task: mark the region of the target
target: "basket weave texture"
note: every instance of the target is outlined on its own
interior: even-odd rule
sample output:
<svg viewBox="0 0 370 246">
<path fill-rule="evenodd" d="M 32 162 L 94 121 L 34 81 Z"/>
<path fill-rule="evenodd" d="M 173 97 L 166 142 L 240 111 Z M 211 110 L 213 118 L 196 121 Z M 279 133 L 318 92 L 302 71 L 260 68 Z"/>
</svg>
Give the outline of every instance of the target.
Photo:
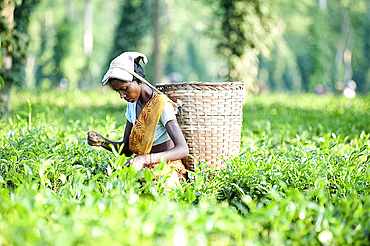
<svg viewBox="0 0 370 246">
<path fill-rule="evenodd" d="M 157 88 L 175 102 L 181 101 L 182 105 L 179 109 L 181 115 L 177 115 L 177 120 L 183 133 L 188 145 L 190 155 L 196 158 L 197 162 L 207 162 L 208 169 L 215 164 L 218 170 L 226 167 L 226 163 L 219 158 L 220 157 L 227 159 L 228 157 L 238 155 L 240 151 L 241 132 L 243 117 L 242 113 L 245 96 L 244 82 L 225 82 L 219 83 L 197 82 L 183 82 L 185 83 L 157 85 Z M 194 161 L 191 157 L 184 161 L 186 168 L 190 170 L 194 170 Z"/>
</svg>

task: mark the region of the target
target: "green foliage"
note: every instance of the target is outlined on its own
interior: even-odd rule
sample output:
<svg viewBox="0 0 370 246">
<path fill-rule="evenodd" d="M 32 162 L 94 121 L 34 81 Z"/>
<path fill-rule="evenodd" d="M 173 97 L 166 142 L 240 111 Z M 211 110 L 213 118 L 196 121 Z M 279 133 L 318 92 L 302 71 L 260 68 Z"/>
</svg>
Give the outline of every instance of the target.
<svg viewBox="0 0 370 246">
<path fill-rule="evenodd" d="M 254 68 L 258 67 L 256 58 L 260 53 L 268 54 L 273 44 L 272 39 L 274 35 L 273 30 L 276 24 L 276 19 L 273 1 L 255 1 L 221 0 L 219 3 L 219 8 L 216 14 L 220 23 L 220 27 L 213 28 L 215 37 L 218 41 L 217 48 L 218 52 L 221 56 L 226 58 L 228 62 L 229 76 L 233 81 L 245 81 L 255 77 Z"/>
<path fill-rule="evenodd" d="M 121 18 L 119 23 L 115 31 L 114 43 L 112 51 L 110 56 L 108 60 L 108 64 L 116 57 L 122 53 L 126 51 L 132 51 L 136 50 L 143 41 L 143 39 L 150 31 L 153 18 L 153 12 L 149 1 L 145 0 L 129 0 L 121 3 L 121 10 L 120 14 Z"/>
<path fill-rule="evenodd" d="M 326 92 L 334 92 L 341 93 L 340 85 L 335 89 L 335 82 L 345 83 L 352 78 L 357 84 L 357 93 L 368 93 L 368 76 L 370 66 L 367 65 L 366 50 L 368 39 L 367 30 L 369 25 L 368 10 L 366 1 L 355 1 L 350 4 L 346 1 L 329 0 L 325 1 L 301 1 L 279 0 L 276 9 L 280 20 L 275 31 L 279 33 L 278 37 L 274 39 L 274 48 L 270 56 L 260 56 L 261 60 L 258 81 L 259 85 L 268 85 L 271 91 L 292 90 L 296 92 L 309 91 L 313 92 L 316 85 L 320 84 L 324 86 Z M 351 63 L 344 62 L 344 51 L 351 55 Z M 326 6 L 318 6 L 324 2 Z"/>
<path fill-rule="evenodd" d="M 70 50 L 70 43 L 71 43 L 73 39 L 71 34 L 72 24 L 70 19 L 66 18 L 62 21 L 62 22 L 58 28 L 55 38 L 56 40 L 56 44 L 54 47 L 54 55 L 55 65 L 58 70 L 58 68 L 62 71 L 58 71 L 57 76 L 57 77 L 54 81 L 54 86 L 58 85 L 59 82 L 65 75 L 62 69 L 61 69 L 63 66 L 67 57 L 69 56 Z"/>
<path fill-rule="evenodd" d="M 1 49 L 1 36 L 0 39 L 0 70 L 2 66 L 2 62 Z M 4 87 L 4 81 L 2 77 L 1 76 L 0 74 L 0 86 L 1 84 L 0 89 L 3 87 Z"/>
<path fill-rule="evenodd" d="M 100 92 L 53 92 L 12 91 L 14 113 L 14 117 L 0 123 L 0 227 L 1 231 L 0 244 L 105 245 L 119 244 L 128 245 L 164 245 L 168 244 L 195 245 L 308 245 L 367 245 L 370 235 L 370 198 L 369 194 L 370 176 L 370 129 L 367 120 L 370 116 L 370 97 L 351 100 L 335 96 L 318 97 L 314 95 L 269 95 L 247 98 L 244 108 L 244 115 L 241 154 L 227 161 L 227 169 L 217 172 L 198 169 L 191 173 L 193 182 L 183 184 L 182 188 L 164 192 L 164 176 L 154 183 L 151 172 L 137 172 L 132 168 L 122 168 L 127 159 L 110 152 L 86 145 L 86 131 L 95 130 L 112 139 L 122 138 L 124 130 L 124 104 L 112 91 L 105 95 Z"/>
<path fill-rule="evenodd" d="M 68 18 L 66 16 L 56 28 L 57 29 L 54 36 L 53 27 L 52 27 L 43 22 L 41 23 L 40 37 L 41 41 L 40 45 L 40 49 L 38 53 L 38 57 L 39 57 L 36 68 L 36 86 L 54 87 L 58 86 L 61 79 L 64 78 L 70 78 L 66 73 L 65 67 L 68 67 L 67 63 L 67 59 L 71 52 L 71 43 L 73 42 L 72 35 L 73 28 L 72 27 L 72 21 Z"/>
<path fill-rule="evenodd" d="M 328 35 L 329 31 L 327 18 L 327 14 L 322 11 L 317 9 L 318 7 L 312 9 L 311 11 L 313 18 L 313 22 L 309 29 L 309 34 L 308 41 L 310 45 L 311 76 L 310 77 L 310 90 L 308 91 L 315 92 L 315 86 L 319 84 L 324 85 L 328 88 L 334 88 L 330 79 L 330 74 L 328 74 L 334 67 L 329 65 L 331 64 L 330 60 L 333 56 L 331 54 L 331 49 Z"/>
<path fill-rule="evenodd" d="M 306 0 L 302 1 L 283 0 L 273 1 L 238 1 L 232 0 L 206 1 L 162 1 L 162 15 L 160 20 L 162 29 L 160 50 L 162 54 L 162 67 L 168 80 L 164 78 L 162 82 L 169 81 L 171 73 L 176 72 L 182 75 L 182 81 L 223 81 L 227 79 L 241 80 L 262 85 L 273 91 L 291 90 L 297 92 L 312 91 L 316 84 L 323 84 L 332 91 L 335 82 L 343 80 L 345 73 L 343 61 L 336 54 L 342 31 L 343 13 L 347 11 L 354 32 L 341 36 L 355 38 L 354 46 L 348 46 L 352 53 L 353 78 L 358 86 L 356 91 L 366 93 L 369 87 L 369 40 L 369 19 L 365 1 L 357 0 L 350 4 L 346 1 L 327 0 L 327 9 L 320 9 L 317 1 Z M 27 75 L 27 85 L 57 84 L 62 76 L 67 79 L 71 88 L 76 88 L 87 59 L 84 55 L 83 46 L 84 11 L 86 2 L 80 1 L 73 4 L 73 9 L 69 11 L 65 9 L 65 0 L 43 0 L 30 17 L 31 51 L 30 66 L 34 60 L 33 71 Z M 98 85 L 111 59 L 126 50 L 138 50 L 148 55 L 149 63 L 145 68 L 150 82 L 153 72 L 152 48 L 153 44 L 153 7 L 148 0 L 112 1 L 94 0 L 93 29 L 94 49 L 90 59 L 91 84 Z M 71 28 L 65 28 L 64 20 L 68 11 L 71 15 Z M 22 72 L 8 73 L 20 82 L 24 76 Z M 7 39 L 6 29 L 0 35 Z M 19 44 L 24 47 L 25 42 L 20 40 Z M 47 24 L 47 31 L 41 26 Z M 106 11 L 101 11 L 101 6 L 105 7 Z M 73 41 L 69 41 L 69 35 L 73 37 Z"/>
<path fill-rule="evenodd" d="M 51 85 L 57 85 L 62 77 L 67 79 L 69 88 L 73 89 L 77 87 L 82 73 L 86 67 L 87 59 L 84 53 L 84 14 L 86 5 L 86 1 L 81 1 L 73 2 L 73 6 L 70 10 L 66 8 L 66 1 L 62 0 L 43 0 L 36 8 L 30 19 L 30 26 L 29 30 L 32 42 L 30 49 L 30 55 L 35 57 L 33 69 L 28 70 L 27 77 L 27 86 L 32 87 L 47 87 Z M 108 3 L 103 0 L 96 0 L 91 2 L 93 3 L 93 24 L 92 28 L 93 40 L 93 52 L 89 61 L 90 66 L 89 75 L 89 85 L 94 87 L 101 86 L 100 82 L 102 75 L 106 70 L 108 56 L 113 43 L 114 31 L 118 17 L 118 1 L 111 1 Z M 101 10 L 104 5 L 104 11 Z"/>
<path fill-rule="evenodd" d="M 26 1 L 14 1 L 15 6 L 14 13 L 14 28 L 10 28 L 6 22 L 5 17 L 0 18 L 0 22 L 1 32 L 0 36 L 2 44 L 7 50 L 4 50 L 4 53 L 11 56 L 13 61 L 11 62 L 13 63 L 11 69 L 5 71 L 5 69 L 0 70 L 0 77 L 3 77 L 6 82 L 7 80 L 7 87 L 13 85 L 23 85 L 25 81 L 24 80 L 24 63 L 27 57 L 28 46 L 29 44 L 28 27 L 30 16 L 35 7 L 41 0 L 28 0 Z M 5 6 L 2 2 L 0 10 L 1 12 Z M 9 46 L 12 49 L 8 49 Z"/>
<path fill-rule="evenodd" d="M 358 45 L 360 48 L 354 51 L 354 60 L 355 60 L 353 68 L 354 72 L 354 77 L 353 75 L 354 80 L 358 82 L 358 90 L 361 92 L 366 92 L 370 91 L 370 84 L 366 82 L 369 81 L 369 77 L 370 57 L 370 41 L 368 37 L 370 36 L 370 17 L 365 17 L 366 15 L 352 14 L 352 18 L 358 17 L 358 20 L 353 24 L 354 26 L 363 25 L 364 29 L 360 30 L 356 29 L 356 34 L 360 37 L 356 39 L 356 44 L 358 40 L 363 45 Z M 368 11 L 367 16 L 370 14 Z M 362 46 L 362 50 L 361 47 Z"/>
<path fill-rule="evenodd" d="M 227 69 L 226 60 L 216 55 L 215 47 L 218 41 L 209 34 L 209 28 L 215 25 L 214 9 L 209 6 L 215 3 L 210 4 L 204 1 L 197 1 L 176 1 L 164 7 L 164 14 L 166 15 L 165 24 L 162 28 L 161 43 L 161 52 L 163 53 L 165 69 L 165 74 L 171 78 L 171 73 L 181 73 L 180 81 L 225 81 L 226 77 L 220 71 Z"/>
</svg>

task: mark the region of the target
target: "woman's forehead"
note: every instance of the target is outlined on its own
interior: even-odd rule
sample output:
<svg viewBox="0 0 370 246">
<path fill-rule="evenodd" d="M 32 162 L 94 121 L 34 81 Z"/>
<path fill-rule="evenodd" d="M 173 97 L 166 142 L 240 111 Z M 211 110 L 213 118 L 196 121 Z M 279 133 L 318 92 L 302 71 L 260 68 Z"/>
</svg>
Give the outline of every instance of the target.
<svg viewBox="0 0 370 246">
<path fill-rule="evenodd" d="M 116 79 L 113 79 L 109 80 L 109 82 L 112 87 L 116 87 L 127 86 L 129 82 Z"/>
</svg>

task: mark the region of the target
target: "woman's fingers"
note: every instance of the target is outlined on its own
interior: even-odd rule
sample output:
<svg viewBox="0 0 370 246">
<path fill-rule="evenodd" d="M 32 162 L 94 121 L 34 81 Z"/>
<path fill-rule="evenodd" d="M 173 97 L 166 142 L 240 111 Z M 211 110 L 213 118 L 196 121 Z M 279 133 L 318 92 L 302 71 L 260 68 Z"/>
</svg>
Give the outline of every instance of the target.
<svg viewBox="0 0 370 246">
<path fill-rule="evenodd" d="M 138 171 L 142 170 L 143 166 L 143 163 L 141 163 L 135 162 L 133 165 L 136 171 Z"/>
<path fill-rule="evenodd" d="M 88 137 L 94 137 L 98 135 L 96 132 L 92 131 L 91 131 L 87 133 Z"/>
<path fill-rule="evenodd" d="M 134 169 L 137 171 L 143 170 L 141 169 L 143 168 L 145 163 L 144 164 L 143 159 L 142 157 L 144 156 L 136 156 L 136 157 L 132 159 L 125 163 L 124 167 L 129 167 L 127 166 L 133 165 Z"/>
<path fill-rule="evenodd" d="M 94 146 L 98 145 L 98 142 L 93 140 L 88 140 L 88 144 L 92 146 Z"/>
<path fill-rule="evenodd" d="M 92 131 L 93 132 L 88 132 L 87 135 L 88 144 L 92 146 L 101 146 L 104 141 L 104 137 L 97 133 Z"/>
</svg>

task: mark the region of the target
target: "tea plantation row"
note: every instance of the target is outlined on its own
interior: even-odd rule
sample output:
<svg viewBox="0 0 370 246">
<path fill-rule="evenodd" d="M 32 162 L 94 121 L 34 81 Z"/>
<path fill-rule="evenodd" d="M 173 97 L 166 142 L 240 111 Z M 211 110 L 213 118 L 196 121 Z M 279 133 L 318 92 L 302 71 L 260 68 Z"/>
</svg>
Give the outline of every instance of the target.
<svg viewBox="0 0 370 246">
<path fill-rule="evenodd" d="M 165 194 L 162 187 L 165 177 L 153 183 L 151 173 L 121 167 L 126 159 L 104 150 L 88 146 L 85 139 L 87 130 L 95 130 L 117 141 L 123 136 L 125 104 L 114 93 L 90 92 L 44 92 L 12 91 L 14 116 L 0 123 L 0 245 L 308 245 L 368 245 L 370 240 L 370 198 L 369 193 L 370 165 L 370 97 L 362 97 L 351 100 L 334 96 L 296 95 L 265 95 L 248 97 L 245 102 L 241 150 L 240 155 L 228 160 L 228 168 L 215 173 L 211 171 L 195 171 L 193 181 L 178 189 Z M 142 176 L 148 181 L 143 186 L 136 180 Z"/>
</svg>

